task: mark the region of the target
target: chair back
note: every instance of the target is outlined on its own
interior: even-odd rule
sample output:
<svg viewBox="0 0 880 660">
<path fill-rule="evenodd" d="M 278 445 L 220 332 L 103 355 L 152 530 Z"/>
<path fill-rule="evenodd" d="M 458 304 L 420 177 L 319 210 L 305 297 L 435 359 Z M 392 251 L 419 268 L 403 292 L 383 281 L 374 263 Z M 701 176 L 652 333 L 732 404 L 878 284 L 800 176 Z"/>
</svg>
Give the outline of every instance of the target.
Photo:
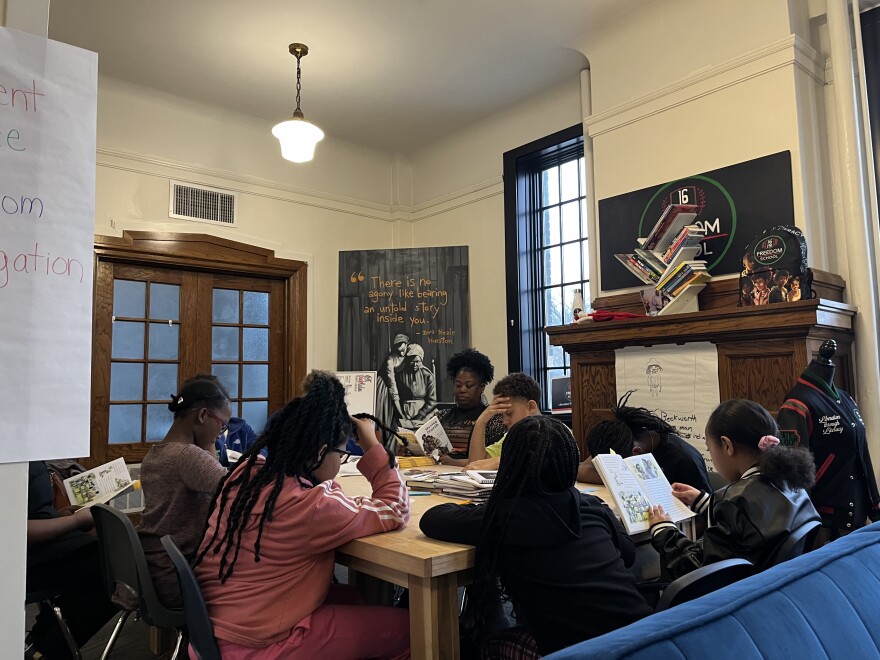
<svg viewBox="0 0 880 660">
<path fill-rule="evenodd" d="M 790 533 L 773 554 L 767 565 L 769 567 L 795 558 L 805 553 L 808 547 L 812 546 L 813 541 L 819 529 L 820 525 L 819 521 L 814 520 L 805 523 Z"/>
<path fill-rule="evenodd" d="M 105 584 L 111 597 L 115 592 L 117 583 L 125 585 L 137 594 L 140 616 L 147 624 L 162 628 L 181 628 L 186 624 L 183 610 L 167 608 L 161 602 L 156 593 L 140 540 L 135 529 L 126 515 L 114 508 L 103 504 L 95 504 L 91 509 L 98 536 L 100 557 L 104 572 Z"/>
<path fill-rule="evenodd" d="M 705 565 L 675 580 L 664 590 L 655 611 L 664 610 L 710 593 L 754 574 L 756 569 L 753 564 L 747 560 L 739 558 L 733 558 Z"/>
<path fill-rule="evenodd" d="M 220 660 L 221 658 L 214 635 L 212 623 L 197 579 L 189 563 L 169 534 L 161 538 L 161 542 L 172 561 L 176 570 L 182 594 L 190 644 L 195 651 L 199 660 Z"/>
</svg>

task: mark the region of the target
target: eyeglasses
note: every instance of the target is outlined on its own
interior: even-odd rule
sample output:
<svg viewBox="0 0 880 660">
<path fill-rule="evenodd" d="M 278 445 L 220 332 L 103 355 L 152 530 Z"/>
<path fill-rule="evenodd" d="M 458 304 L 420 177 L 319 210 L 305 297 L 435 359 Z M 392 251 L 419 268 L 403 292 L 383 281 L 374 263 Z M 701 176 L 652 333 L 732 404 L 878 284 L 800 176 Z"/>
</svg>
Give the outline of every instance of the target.
<svg viewBox="0 0 880 660">
<path fill-rule="evenodd" d="M 224 433 L 228 428 L 228 423 L 224 422 L 221 418 L 206 409 L 206 414 L 221 424 L 221 427 L 218 435 Z"/>
<path fill-rule="evenodd" d="M 326 451 L 337 453 L 341 455 L 340 463 L 343 464 L 347 463 L 352 455 L 351 452 L 331 447 Z"/>
</svg>

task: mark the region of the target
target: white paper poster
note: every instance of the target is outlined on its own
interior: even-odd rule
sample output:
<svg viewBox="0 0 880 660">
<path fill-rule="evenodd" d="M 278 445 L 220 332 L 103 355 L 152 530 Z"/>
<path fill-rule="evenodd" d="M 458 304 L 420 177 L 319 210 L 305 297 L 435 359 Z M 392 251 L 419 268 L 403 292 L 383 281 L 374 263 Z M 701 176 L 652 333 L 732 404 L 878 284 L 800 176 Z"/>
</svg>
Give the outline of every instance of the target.
<svg viewBox="0 0 880 660">
<path fill-rule="evenodd" d="M 0 338 L 0 418 L 5 423 L 0 446 L 0 462 L 86 456 L 90 454 L 90 413 L 93 237 L 94 229 L 97 71 L 97 54 L 10 29 L 0 28 Z"/>
<path fill-rule="evenodd" d="M 711 462 L 705 443 L 704 429 L 709 416 L 720 402 L 717 351 L 715 345 L 708 342 L 696 342 L 679 346 L 629 347 L 615 351 L 617 397 L 622 397 L 627 391 L 634 390 L 627 405 L 646 408 L 677 429 L 678 435 L 698 449 L 711 467 Z"/>
<path fill-rule="evenodd" d="M 373 371 L 358 372 L 353 370 L 345 372 L 336 372 L 336 376 L 345 387 L 346 395 L 346 403 L 350 415 L 361 413 L 367 413 L 375 416 L 375 393 L 377 372 Z"/>
</svg>

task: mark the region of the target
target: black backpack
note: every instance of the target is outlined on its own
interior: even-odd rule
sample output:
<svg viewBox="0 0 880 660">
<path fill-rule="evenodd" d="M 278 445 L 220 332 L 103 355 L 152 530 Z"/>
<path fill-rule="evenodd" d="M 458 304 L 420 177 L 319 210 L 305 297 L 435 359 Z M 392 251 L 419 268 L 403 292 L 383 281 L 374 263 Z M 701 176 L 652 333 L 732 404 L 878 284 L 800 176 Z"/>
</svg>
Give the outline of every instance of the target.
<svg viewBox="0 0 880 660">
<path fill-rule="evenodd" d="M 743 268 L 739 282 L 740 287 L 739 306 L 763 305 L 781 302 L 790 302 L 812 298 L 812 274 L 807 265 L 807 247 L 802 232 L 794 226 L 783 225 L 767 229 L 750 242 L 743 255 Z"/>
</svg>

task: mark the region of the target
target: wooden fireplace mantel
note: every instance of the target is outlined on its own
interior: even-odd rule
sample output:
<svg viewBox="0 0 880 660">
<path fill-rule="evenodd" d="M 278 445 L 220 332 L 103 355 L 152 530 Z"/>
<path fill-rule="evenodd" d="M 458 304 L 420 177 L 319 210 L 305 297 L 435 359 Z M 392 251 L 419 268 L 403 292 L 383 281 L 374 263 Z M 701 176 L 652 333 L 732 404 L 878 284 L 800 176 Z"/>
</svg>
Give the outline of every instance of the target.
<svg viewBox="0 0 880 660">
<path fill-rule="evenodd" d="M 855 307 L 827 299 L 813 299 L 758 307 L 726 307 L 692 313 L 601 322 L 592 322 L 545 328 L 551 344 L 560 346 L 571 355 L 571 383 L 573 430 L 583 453 L 585 433 L 597 422 L 610 416 L 610 407 L 616 402 L 615 349 L 631 346 L 646 346 L 709 341 L 717 345 L 720 399 L 748 398 L 759 402 L 775 414 L 784 397 L 825 339 L 833 339 L 839 344 L 835 357 L 837 383 L 845 390 L 853 392 L 853 379 L 851 359 Z"/>
</svg>

